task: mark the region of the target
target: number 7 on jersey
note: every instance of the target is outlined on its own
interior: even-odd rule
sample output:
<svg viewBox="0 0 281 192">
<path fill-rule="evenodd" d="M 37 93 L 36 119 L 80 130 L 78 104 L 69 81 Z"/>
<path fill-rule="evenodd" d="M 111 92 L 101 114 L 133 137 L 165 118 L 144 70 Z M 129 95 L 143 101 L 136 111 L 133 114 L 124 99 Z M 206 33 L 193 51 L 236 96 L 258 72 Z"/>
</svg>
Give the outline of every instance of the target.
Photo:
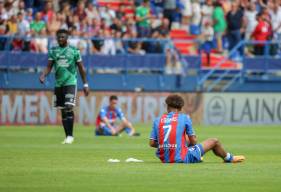
<svg viewBox="0 0 281 192">
<path fill-rule="evenodd" d="M 168 139 L 171 132 L 172 126 L 170 125 L 164 125 L 163 127 L 165 135 L 164 140 L 164 142 L 168 140 L 166 139 Z"/>
</svg>

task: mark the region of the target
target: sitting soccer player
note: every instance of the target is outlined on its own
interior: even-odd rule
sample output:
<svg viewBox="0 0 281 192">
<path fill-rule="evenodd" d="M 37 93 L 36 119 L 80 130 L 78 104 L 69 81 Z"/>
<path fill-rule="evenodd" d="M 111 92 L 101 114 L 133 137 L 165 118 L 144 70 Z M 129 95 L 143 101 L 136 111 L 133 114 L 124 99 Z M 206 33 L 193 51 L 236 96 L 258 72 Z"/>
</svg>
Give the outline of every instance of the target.
<svg viewBox="0 0 281 192">
<path fill-rule="evenodd" d="M 102 108 L 96 120 L 96 135 L 113 136 L 115 136 L 119 134 L 123 131 L 124 131 L 130 136 L 139 136 L 140 134 L 135 132 L 135 130 L 131 123 L 126 119 L 121 109 L 116 106 L 118 101 L 118 97 L 114 95 L 111 95 L 109 99 L 109 106 Z M 120 126 L 116 126 L 116 122 L 118 117 L 121 121 Z"/>
<path fill-rule="evenodd" d="M 211 150 L 213 151 L 215 155 L 223 159 L 227 163 L 236 163 L 241 162 L 245 160 L 245 156 L 235 156 L 230 153 L 226 152 L 219 140 L 215 138 L 211 138 L 204 141 L 200 144 L 197 144 L 197 140 L 194 131 L 193 131 L 191 118 L 187 114 L 179 113 L 184 105 L 184 101 L 181 96 L 175 95 L 171 95 L 166 98 L 167 110 L 168 113 L 163 115 L 155 120 L 153 126 L 150 139 L 150 146 L 158 149 L 157 150 L 156 154 L 160 160 L 164 163 L 198 163 L 202 161 L 202 156 L 206 153 Z"/>
</svg>

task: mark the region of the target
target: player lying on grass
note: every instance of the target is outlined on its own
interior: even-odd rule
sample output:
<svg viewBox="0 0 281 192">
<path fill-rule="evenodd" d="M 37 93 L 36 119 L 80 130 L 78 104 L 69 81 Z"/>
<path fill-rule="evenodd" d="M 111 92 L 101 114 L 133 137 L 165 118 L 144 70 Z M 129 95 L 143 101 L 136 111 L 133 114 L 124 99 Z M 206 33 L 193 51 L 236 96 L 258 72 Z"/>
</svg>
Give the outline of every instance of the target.
<svg viewBox="0 0 281 192">
<path fill-rule="evenodd" d="M 223 147 L 219 140 L 215 138 L 211 138 L 204 141 L 200 144 L 197 144 L 197 139 L 192 127 L 192 122 L 190 117 L 186 114 L 180 113 L 181 110 L 184 105 L 184 101 L 181 96 L 175 95 L 171 95 L 167 97 L 165 101 L 167 105 L 167 113 L 158 118 L 154 122 L 153 127 L 150 138 L 150 146 L 158 149 L 157 150 L 156 155 L 163 163 L 197 163 L 201 162 L 203 155 L 209 151 L 212 150 L 215 155 L 223 159 L 227 163 L 236 163 L 241 162 L 245 160 L 245 156 L 235 156 L 230 153 L 226 152 Z"/>
<path fill-rule="evenodd" d="M 48 54 L 48 64 L 39 79 L 41 83 L 44 83 L 46 77 L 51 71 L 53 67 L 55 71 L 55 80 L 56 78 L 54 94 L 55 94 L 54 106 L 61 109 L 62 121 L 66 137 L 62 143 L 65 144 L 71 144 L 74 140 L 73 134 L 74 116 L 73 108 L 75 105 L 77 89 L 77 67 L 78 69 L 84 84 L 84 92 L 87 97 L 89 91 L 88 84 L 86 78 L 86 74 L 85 69 L 83 65 L 81 56 L 80 51 L 76 48 L 68 45 L 68 31 L 64 29 L 57 30 L 57 41 L 59 46 L 52 47 Z"/>
<path fill-rule="evenodd" d="M 124 131 L 130 136 L 139 136 L 140 134 L 135 132 L 135 130 L 133 126 L 125 117 L 121 109 L 117 107 L 118 100 L 118 96 L 112 95 L 109 99 L 109 106 L 103 107 L 97 117 L 96 122 L 96 135 L 113 136 L 115 136 L 119 134 L 123 131 Z M 117 127 L 116 123 L 118 117 L 121 121 L 121 123 Z"/>
</svg>

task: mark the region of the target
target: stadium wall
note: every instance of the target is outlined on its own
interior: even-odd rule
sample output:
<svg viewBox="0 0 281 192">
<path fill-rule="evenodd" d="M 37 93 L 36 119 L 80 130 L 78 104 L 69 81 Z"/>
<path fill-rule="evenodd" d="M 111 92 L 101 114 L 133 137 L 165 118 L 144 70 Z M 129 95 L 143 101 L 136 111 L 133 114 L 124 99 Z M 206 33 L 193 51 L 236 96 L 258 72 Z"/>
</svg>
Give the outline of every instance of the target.
<svg viewBox="0 0 281 192">
<path fill-rule="evenodd" d="M 281 93 L 205 93 L 204 96 L 203 106 L 204 111 L 203 120 L 204 124 L 211 125 L 249 125 L 272 124 L 281 125 Z"/>
<path fill-rule="evenodd" d="M 200 75 L 187 76 L 175 75 L 165 75 L 157 73 L 143 74 L 131 73 L 133 74 L 124 73 L 119 74 L 92 74 L 87 76 L 91 90 L 96 91 L 129 91 L 134 92 L 137 88 L 147 92 L 197 92 L 197 84 L 200 78 Z M 52 74 L 47 78 L 47 82 L 43 85 L 39 83 L 39 73 L 21 72 L 9 71 L 11 72 L 0 72 L 0 89 L 5 90 L 53 90 L 54 80 L 54 75 Z M 251 80 L 245 79 L 243 82 L 239 81 L 233 83 L 226 91 L 229 92 L 266 92 L 270 93 L 275 92 L 281 92 L 280 80 Z M 79 77 L 78 85 L 80 90 L 83 87 Z"/>
<path fill-rule="evenodd" d="M 273 124 L 281 124 L 281 93 L 179 93 L 184 99 L 186 104 L 183 111 L 190 114 L 194 124 L 217 125 L 240 125 L 244 124 L 248 125 Z M 165 97 L 171 93 L 165 92 L 91 92 L 90 97 L 85 97 L 81 91 L 78 94 L 77 106 L 75 111 L 77 123 L 84 124 L 89 124 L 94 126 L 96 117 L 101 107 L 107 105 L 109 95 L 115 94 L 119 96 L 119 104 L 128 118 L 134 122 L 142 122 L 149 123 L 159 115 L 165 112 Z M 52 91 L 34 91 L 0 90 L 0 125 L 41 124 L 59 124 L 61 121 L 60 116 L 58 111 L 52 107 L 52 99 L 53 95 Z"/>
<path fill-rule="evenodd" d="M 197 81 L 197 77 L 192 76 L 190 77 L 182 77 L 175 75 L 149 74 L 126 74 L 95 74 L 87 76 L 91 90 L 96 91 L 135 91 L 135 89 L 142 89 L 143 91 L 164 92 L 192 92 L 196 89 Z M 48 77 L 46 82 L 44 85 L 40 84 L 39 79 L 39 73 L 10 72 L 6 73 L 4 72 L 0 73 L 0 88 L 5 90 L 9 89 L 10 90 L 53 90 L 54 82 L 55 82 L 53 73 Z M 80 90 L 82 87 L 82 83 L 79 77 L 78 85 Z"/>
<path fill-rule="evenodd" d="M 93 92 L 87 97 L 84 96 L 82 92 L 79 92 L 77 105 L 75 113 L 76 113 L 76 122 L 83 124 L 89 124 L 94 126 L 96 117 L 100 108 L 108 103 L 108 99 L 110 95 L 115 94 L 119 96 L 119 104 L 128 118 L 129 119 L 134 122 L 150 122 L 160 114 L 164 113 L 166 109 L 164 104 L 165 99 L 169 93 L 165 92 L 160 93 L 142 92 L 139 93 L 135 92 Z M 60 116 L 57 110 L 52 107 L 52 101 L 53 95 L 52 91 L 26 91 L 4 90 L 0 90 L 0 106 L 1 110 L 0 119 L 0 124 L 4 125 L 11 124 L 58 124 L 61 122 Z M 203 98 L 201 93 L 180 93 L 184 99 L 186 104 L 183 111 L 190 114 L 195 124 L 201 123 L 203 111 Z"/>
</svg>

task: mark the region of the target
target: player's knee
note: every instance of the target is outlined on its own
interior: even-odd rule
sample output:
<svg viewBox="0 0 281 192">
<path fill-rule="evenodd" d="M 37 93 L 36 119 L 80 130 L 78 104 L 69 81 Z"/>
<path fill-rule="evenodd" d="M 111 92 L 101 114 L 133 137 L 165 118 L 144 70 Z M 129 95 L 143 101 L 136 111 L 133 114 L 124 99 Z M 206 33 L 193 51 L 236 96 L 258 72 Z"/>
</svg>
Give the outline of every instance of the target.
<svg viewBox="0 0 281 192">
<path fill-rule="evenodd" d="M 132 124 L 128 121 L 124 122 L 120 125 L 124 128 L 131 128 L 132 126 Z"/>
<path fill-rule="evenodd" d="M 132 127 L 132 123 L 128 121 L 127 125 L 125 126 L 129 127 Z"/>
<path fill-rule="evenodd" d="M 213 140 L 216 146 L 217 145 L 219 144 L 219 140 L 217 138 L 213 138 Z"/>
<path fill-rule="evenodd" d="M 212 138 L 210 139 L 214 146 L 215 146 L 219 144 L 219 140 L 216 138 Z"/>
</svg>

